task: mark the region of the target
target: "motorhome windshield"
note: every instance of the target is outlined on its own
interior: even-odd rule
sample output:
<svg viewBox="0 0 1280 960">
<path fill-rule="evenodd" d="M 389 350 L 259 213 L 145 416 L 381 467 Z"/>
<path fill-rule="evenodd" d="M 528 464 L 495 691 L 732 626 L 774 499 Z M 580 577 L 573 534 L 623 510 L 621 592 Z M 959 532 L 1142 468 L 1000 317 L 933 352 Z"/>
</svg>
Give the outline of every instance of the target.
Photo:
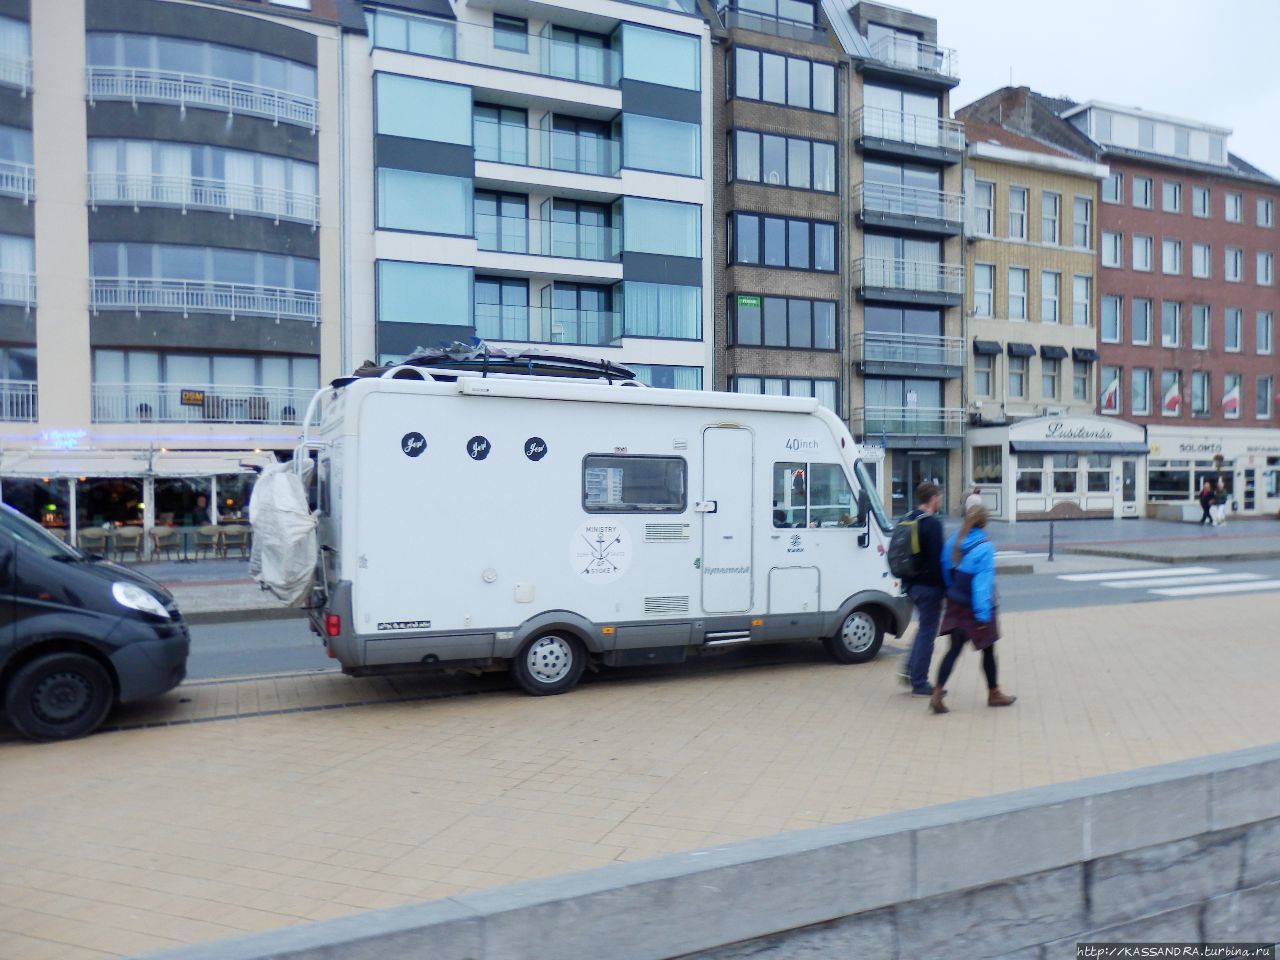
<svg viewBox="0 0 1280 960">
<path fill-rule="evenodd" d="M 855 463 L 855 472 L 862 490 L 868 495 L 871 509 L 881 530 L 887 532 L 891 529 L 891 524 L 878 495 L 875 484 L 865 466 L 864 462 L 860 460 Z"/>
<path fill-rule="evenodd" d="M 6 535 L 26 544 L 43 556 L 52 559 L 80 559 L 79 553 L 63 543 L 39 525 L 6 505 L 0 505 L 0 535 Z"/>
</svg>

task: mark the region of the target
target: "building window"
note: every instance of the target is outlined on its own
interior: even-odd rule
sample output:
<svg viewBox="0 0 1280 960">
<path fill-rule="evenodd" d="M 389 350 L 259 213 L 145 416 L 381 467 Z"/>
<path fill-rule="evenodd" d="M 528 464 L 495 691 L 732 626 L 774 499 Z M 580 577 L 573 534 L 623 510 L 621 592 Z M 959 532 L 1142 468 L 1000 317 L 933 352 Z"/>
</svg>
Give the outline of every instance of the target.
<svg viewBox="0 0 1280 960">
<path fill-rule="evenodd" d="M 1241 351 L 1242 333 L 1242 310 L 1238 308 L 1227 308 L 1224 312 L 1224 349 L 1228 352 L 1237 352 Z"/>
<path fill-rule="evenodd" d="M 974 233 L 981 236 L 988 236 L 993 235 L 994 212 L 994 201 L 995 183 L 980 180 L 975 182 L 974 207 Z"/>
<path fill-rule="evenodd" d="M 1123 173 L 1111 173 L 1102 182 L 1102 198 L 1103 202 L 1114 204 L 1123 203 Z"/>
<path fill-rule="evenodd" d="M 1274 226 L 1274 204 L 1272 199 L 1260 197 L 1256 201 L 1256 221 L 1258 226 L 1268 228 Z"/>
<path fill-rule="evenodd" d="M 1176 275 L 1180 273 L 1181 267 L 1181 244 L 1179 240 L 1163 239 L 1162 244 L 1162 272 L 1167 275 Z"/>
<path fill-rule="evenodd" d="M 1076 326 L 1089 326 L 1091 321 L 1091 278 L 1087 276 L 1075 275 L 1073 279 L 1072 294 L 1072 323 Z"/>
<path fill-rule="evenodd" d="M 994 265 L 988 264 L 974 264 L 974 290 L 973 313 L 974 317 L 991 318 L 993 309 L 994 289 Z"/>
<path fill-rule="evenodd" d="M 1273 347 L 1272 343 L 1273 313 L 1269 311 L 1258 311 L 1256 317 L 1256 352 L 1260 355 L 1271 355 Z"/>
<path fill-rule="evenodd" d="M 1010 186 L 1009 191 L 1009 239 L 1027 240 L 1027 209 L 1029 192 L 1027 188 Z"/>
<path fill-rule="evenodd" d="M 638 380 L 650 387 L 674 389 L 701 390 L 703 383 L 703 371 L 702 367 L 628 363 L 625 365 L 634 372 Z"/>
<path fill-rule="evenodd" d="M 1136 345 L 1146 345 L 1151 343 L 1152 300 L 1143 298 L 1134 298 L 1132 302 L 1131 323 L 1132 343 Z"/>
<path fill-rule="evenodd" d="M 700 340 L 702 336 L 702 289 L 698 286 L 632 281 L 623 281 L 623 323 L 626 336 L 647 338 Z"/>
<path fill-rule="evenodd" d="M 472 179 L 379 167 L 377 171 L 377 228 L 459 236 L 472 236 L 473 208 Z"/>
<path fill-rule="evenodd" d="M 1211 216 L 1211 196 L 1209 187 L 1197 186 L 1193 186 L 1192 190 L 1193 198 L 1193 205 L 1192 212 L 1194 216 L 1202 218 L 1207 218 Z"/>
<path fill-rule="evenodd" d="M 1136 271 L 1148 271 L 1152 270 L 1153 238 L 1149 236 L 1134 235 L 1132 239 L 1132 268 Z"/>
<path fill-rule="evenodd" d="M 1122 369 L 1117 366 L 1102 366 L 1100 370 L 1100 387 L 1101 393 L 1099 405 L 1100 411 L 1104 414 L 1119 414 L 1122 409 L 1121 387 Z"/>
<path fill-rule="evenodd" d="M 1101 251 L 1101 261 L 1103 267 L 1123 268 L 1123 234 L 1104 230 L 1102 234 Z"/>
<path fill-rule="evenodd" d="M 1225 251 L 1225 279 L 1230 282 L 1241 282 L 1243 278 L 1243 249 L 1227 247 Z"/>
<path fill-rule="evenodd" d="M 1072 493 L 1077 491 L 1079 460 L 1079 455 L 1074 453 L 1051 454 L 1053 493 Z"/>
<path fill-rule="evenodd" d="M 1002 482 L 1003 449 L 1000 445 L 992 446 L 976 446 L 972 448 L 972 475 L 975 482 L 987 484 L 998 484 Z"/>
<path fill-rule="evenodd" d="M 1222 413 L 1224 418 L 1231 419 L 1240 419 L 1242 404 L 1242 375 L 1230 373 L 1223 376 L 1224 382 L 1222 404 Z"/>
<path fill-rule="evenodd" d="M 701 256 L 701 205 L 639 198 L 628 196 L 623 198 L 623 250 L 627 252 L 657 254 L 681 257 L 696 258 Z"/>
<path fill-rule="evenodd" d="M 1209 346 L 1210 334 L 1210 309 L 1208 305 L 1200 304 L 1192 304 L 1192 311 L 1191 345 L 1193 349 L 1207 350 Z"/>
<path fill-rule="evenodd" d="M 1059 194 L 1045 191 L 1042 194 L 1042 208 L 1041 243 L 1059 244 L 1059 226 L 1061 199 Z"/>
<path fill-rule="evenodd" d="M 1183 157 L 1190 157 L 1190 132 L 1187 128 L 1181 127 L 1175 127 L 1174 131 L 1175 139 L 1174 150 L 1176 155 Z"/>
<path fill-rule="evenodd" d="M 736 46 L 734 56 L 734 96 L 740 99 L 761 101 L 829 113 L 835 112 L 835 70 L 833 65 Z"/>
<path fill-rule="evenodd" d="M 1076 196 L 1073 201 L 1073 246 L 1079 249 L 1091 249 L 1092 227 L 1091 219 L 1092 213 L 1092 204 L 1090 199 Z"/>
<path fill-rule="evenodd" d="M 1042 297 L 1040 319 L 1042 323 L 1059 323 L 1059 308 L 1061 275 L 1057 272 L 1042 271 Z"/>
<path fill-rule="evenodd" d="M 1153 183 L 1151 178 L 1135 176 L 1133 180 L 1133 206 L 1137 208 L 1151 208 L 1152 202 Z"/>
<path fill-rule="evenodd" d="M 1139 127 L 1139 147 L 1145 150 L 1154 150 L 1155 146 L 1155 125 L 1153 120 L 1140 118 L 1138 121 Z"/>
<path fill-rule="evenodd" d="M 1131 412 L 1136 415 L 1150 415 L 1150 396 L 1151 370 L 1144 368 L 1134 368 L 1131 373 Z"/>
<path fill-rule="evenodd" d="M 1257 377 L 1256 392 L 1256 419 L 1267 419 L 1271 418 L 1272 402 L 1272 388 L 1273 378 L 1267 375 Z"/>
<path fill-rule="evenodd" d="M 1092 363 L 1075 360 L 1072 366 L 1072 396 L 1075 401 L 1088 401 L 1090 397 L 1090 384 L 1092 368 Z"/>
<path fill-rule="evenodd" d="M 1227 222 L 1231 222 L 1238 223 L 1242 221 L 1243 198 L 1242 193 L 1236 192 L 1227 192 L 1224 196 L 1225 203 L 1224 208 L 1225 218 Z"/>
<path fill-rule="evenodd" d="M 1044 454 L 1038 453 L 1017 453 L 1016 458 L 1016 467 L 1015 488 L 1018 493 L 1030 493 L 1039 494 L 1043 492 L 1043 478 Z"/>
<path fill-rule="evenodd" d="M 477 103 L 473 107 L 475 159 L 479 160 L 523 165 L 528 163 L 528 135 L 527 114 L 526 110 Z"/>
<path fill-rule="evenodd" d="M 379 72 L 375 77 L 376 133 L 420 140 L 471 146 L 473 137 L 472 88 L 467 86 Z"/>
<path fill-rule="evenodd" d="M 1182 186 L 1180 182 L 1162 181 L 1162 210 L 1165 212 L 1180 213 L 1182 209 Z"/>
<path fill-rule="evenodd" d="M 822 379 L 746 376 L 737 376 L 730 379 L 730 390 L 734 392 L 759 395 L 811 397 L 818 399 L 821 404 L 834 412 L 837 408 L 836 380 Z"/>
<path fill-rule="evenodd" d="M 530 340 L 529 293 L 528 280 L 497 277 L 476 277 L 474 283 L 474 320 L 477 337 L 488 340 L 526 341 Z"/>
<path fill-rule="evenodd" d="M 640 26 L 632 23 L 624 23 L 622 27 L 622 74 L 624 78 L 647 83 L 693 91 L 700 90 L 701 49 L 699 40 L 694 36 Z"/>
<path fill-rule="evenodd" d="M 1191 375 L 1191 412 L 1192 416 L 1204 417 L 1209 415 L 1210 374 L 1205 371 L 1193 371 Z"/>
<path fill-rule="evenodd" d="M 528 22 L 524 19 L 494 14 L 493 21 L 493 44 L 495 48 L 520 52 L 528 52 Z"/>
<path fill-rule="evenodd" d="M 832 272 L 836 269 L 835 224 L 764 216 L 753 214 L 736 213 L 732 215 L 733 233 L 733 263 Z"/>
<path fill-rule="evenodd" d="M 1191 270 L 1193 278 L 1209 278 L 1211 274 L 1211 249 L 1209 244 L 1201 243 L 1192 243 L 1192 259 Z"/>
<path fill-rule="evenodd" d="M 1118 343 L 1122 341 L 1121 318 L 1121 297 L 1114 295 L 1104 295 L 1101 301 L 1101 313 L 1100 338 L 1103 342 Z"/>
<path fill-rule="evenodd" d="M 736 130 L 732 132 L 734 146 L 731 175 L 733 179 L 770 185 L 834 193 L 836 181 L 836 152 L 834 143 L 822 142 L 764 134 L 743 130 Z"/>
<path fill-rule="evenodd" d="M 1023 321 L 1027 320 L 1027 290 L 1029 279 L 1029 272 L 1027 268 L 1010 267 L 1008 273 L 1008 316 L 1009 320 Z"/>
<path fill-rule="evenodd" d="M 1273 282 L 1273 254 L 1269 252 L 1259 252 L 1256 256 L 1256 284 L 1263 286 L 1271 286 Z"/>
<path fill-rule="evenodd" d="M 701 124 L 627 113 L 623 115 L 622 164 L 626 168 L 697 177 L 701 174 Z"/>
<path fill-rule="evenodd" d="M 1163 370 L 1161 376 L 1161 415 L 1174 417 L 1181 416 L 1181 372 L 1177 370 Z"/>
<path fill-rule="evenodd" d="M 836 346 L 835 302 L 828 301 L 740 294 L 731 298 L 730 305 L 734 318 L 730 333 L 733 343 L 743 346 L 781 347 L 799 349 L 833 350 Z"/>
<path fill-rule="evenodd" d="M 473 271 L 469 268 L 431 264 L 380 260 L 377 264 L 377 320 L 383 322 L 448 324 L 464 327 L 472 325 L 473 296 Z M 431 304 L 431 310 L 424 310 L 424 304 Z"/>
<path fill-rule="evenodd" d="M 529 246 L 528 198 L 524 195 L 499 193 L 481 190 L 474 193 L 474 229 L 478 249 L 485 251 L 503 251 L 517 253 L 528 253 Z M 569 240 L 570 253 L 577 253 L 576 235 Z M 576 232 L 576 223 L 567 227 L 572 232 Z"/>
<path fill-rule="evenodd" d="M 1041 363 L 1042 385 L 1042 398 L 1046 400 L 1057 400 L 1059 395 L 1059 384 L 1061 372 L 1061 363 L 1060 359 L 1042 358 Z"/>
<path fill-rule="evenodd" d="M 1176 301 L 1162 301 L 1161 322 L 1161 344 L 1165 347 L 1176 347 L 1180 345 L 1181 304 Z"/>
<path fill-rule="evenodd" d="M 994 356 L 989 354 L 982 354 L 974 356 L 973 363 L 974 387 L 975 396 L 986 398 L 993 397 L 994 367 Z"/>
<path fill-rule="evenodd" d="M 1008 393 L 1011 398 L 1026 398 L 1026 383 L 1028 368 L 1028 358 L 1020 356 L 1009 356 L 1008 361 Z"/>
</svg>

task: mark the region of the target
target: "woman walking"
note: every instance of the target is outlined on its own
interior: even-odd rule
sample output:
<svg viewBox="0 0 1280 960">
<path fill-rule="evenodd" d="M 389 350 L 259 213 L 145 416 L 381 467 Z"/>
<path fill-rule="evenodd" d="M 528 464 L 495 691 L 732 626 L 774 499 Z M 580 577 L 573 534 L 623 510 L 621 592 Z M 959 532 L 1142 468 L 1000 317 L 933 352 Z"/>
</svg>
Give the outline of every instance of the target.
<svg viewBox="0 0 1280 960">
<path fill-rule="evenodd" d="M 999 639 L 995 582 L 995 550 L 985 533 L 988 517 L 985 506 L 975 505 L 966 510 L 962 528 L 943 545 L 941 564 L 946 590 L 946 609 L 938 635 L 950 634 L 950 646 L 941 663 L 929 704 L 931 712 L 938 714 L 950 712 L 943 702 L 946 683 L 966 641 L 970 641 L 982 654 L 982 663 L 988 686 L 988 707 L 1002 707 L 1014 704 L 1016 697 L 1003 694 L 998 685 L 994 644 Z"/>
</svg>

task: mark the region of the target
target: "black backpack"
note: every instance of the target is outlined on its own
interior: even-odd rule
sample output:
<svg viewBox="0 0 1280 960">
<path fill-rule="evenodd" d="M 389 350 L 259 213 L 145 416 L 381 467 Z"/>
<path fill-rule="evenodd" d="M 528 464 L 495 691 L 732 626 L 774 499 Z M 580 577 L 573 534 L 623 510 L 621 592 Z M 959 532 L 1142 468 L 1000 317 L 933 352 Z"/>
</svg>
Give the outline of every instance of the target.
<svg viewBox="0 0 1280 960">
<path fill-rule="evenodd" d="M 923 568 L 919 528 L 918 524 L 923 515 L 913 511 L 896 524 L 890 538 L 887 551 L 888 566 L 893 575 L 904 580 L 915 580 L 921 575 Z"/>
</svg>

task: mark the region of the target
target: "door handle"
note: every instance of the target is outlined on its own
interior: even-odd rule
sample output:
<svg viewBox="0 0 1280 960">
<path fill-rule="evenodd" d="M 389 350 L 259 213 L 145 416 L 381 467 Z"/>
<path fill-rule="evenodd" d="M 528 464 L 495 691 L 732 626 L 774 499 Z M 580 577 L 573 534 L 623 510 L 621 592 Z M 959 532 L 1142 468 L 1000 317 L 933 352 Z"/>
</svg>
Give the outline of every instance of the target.
<svg viewBox="0 0 1280 960">
<path fill-rule="evenodd" d="M 716 513 L 718 504 L 715 500 L 704 501 L 696 502 L 694 506 L 694 511 L 700 513 Z"/>
</svg>

